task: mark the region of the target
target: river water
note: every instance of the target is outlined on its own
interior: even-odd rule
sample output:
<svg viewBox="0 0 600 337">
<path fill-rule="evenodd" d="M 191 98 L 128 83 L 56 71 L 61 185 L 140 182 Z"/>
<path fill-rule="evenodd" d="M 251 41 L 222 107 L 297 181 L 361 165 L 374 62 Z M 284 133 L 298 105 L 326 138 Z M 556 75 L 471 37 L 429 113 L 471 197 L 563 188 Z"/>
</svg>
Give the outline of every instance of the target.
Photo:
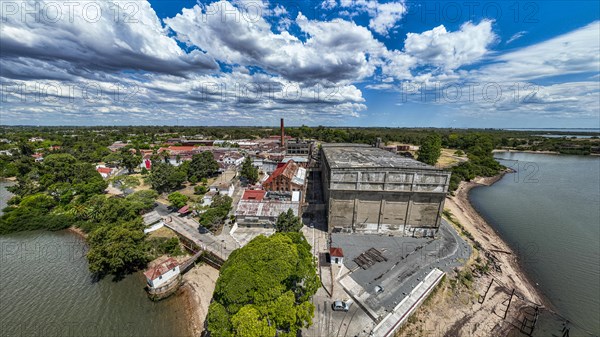
<svg viewBox="0 0 600 337">
<path fill-rule="evenodd" d="M 172 297 L 157 303 L 150 301 L 143 288 L 145 283 L 142 272 L 131 275 L 116 283 L 109 277 L 99 281 L 93 281 L 85 257 L 87 246 L 82 238 L 68 231 L 51 232 L 43 231 L 17 233 L 0 237 L 0 336 L 72 337 L 85 336 L 136 336 L 143 337 L 190 336 L 186 319 L 187 315 L 183 298 Z M 0 183 L 1 197 L 6 198 L 5 183 Z"/>
<path fill-rule="evenodd" d="M 570 336 L 585 336 L 587 331 L 595 335 L 600 334 L 600 158 L 594 157 L 501 152 L 494 155 L 504 165 L 516 169 L 518 173 L 508 174 L 490 187 L 477 187 L 470 192 L 470 199 L 473 205 L 519 255 L 520 261 L 531 279 L 536 283 L 558 313 L 567 318 L 574 326 Z"/>
</svg>

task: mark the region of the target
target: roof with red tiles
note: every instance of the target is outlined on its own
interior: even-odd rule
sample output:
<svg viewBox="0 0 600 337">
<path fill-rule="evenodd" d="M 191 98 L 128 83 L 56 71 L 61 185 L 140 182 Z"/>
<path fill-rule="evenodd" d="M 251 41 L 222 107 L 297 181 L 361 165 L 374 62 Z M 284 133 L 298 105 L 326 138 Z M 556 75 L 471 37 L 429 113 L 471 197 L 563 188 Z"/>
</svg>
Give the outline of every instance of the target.
<svg viewBox="0 0 600 337">
<path fill-rule="evenodd" d="M 162 275 L 166 274 L 169 270 L 173 269 L 178 266 L 178 264 L 176 260 L 172 258 L 168 258 L 163 262 L 151 268 L 144 272 L 144 274 L 148 280 L 153 280 L 157 278 Z"/>
<path fill-rule="evenodd" d="M 299 168 L 299 167 L 293 160 L 289 160 L 288 162 L 281 166 L 278 165 L 278 166 L 272 174 L 267 178 L 263 184 L 264 185 L 271 183 L 273 180 L 280 176 L 283 176 L 290 180 L 295 176 L 296 172 Z"/>
<path fill-rule="evenodd" d="M 261 201 L 263 200 L 266 193 L 266 191 L 262 190 L 245 190 L 241 200 L 254 200 Z"/>
<path fill-rule="evenodd" d="M 110 174 L 112 171 L 112 169 L 107 167 L 101 167 L 97 168 L 97 170 L 100 174 L 101 173 Z"/>
<path fill-rule="evenodd" d="M 342 248 L 332 247 L 330 249 L 330 255 L 334 257 L 342 257 L 344 256 Z"/>
</svg>

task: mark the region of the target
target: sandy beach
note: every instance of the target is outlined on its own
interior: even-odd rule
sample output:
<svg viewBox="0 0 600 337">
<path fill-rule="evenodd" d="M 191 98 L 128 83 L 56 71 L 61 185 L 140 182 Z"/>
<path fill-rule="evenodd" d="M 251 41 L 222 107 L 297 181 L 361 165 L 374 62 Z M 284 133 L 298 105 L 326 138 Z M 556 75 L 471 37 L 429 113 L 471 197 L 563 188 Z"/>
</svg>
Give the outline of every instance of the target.
<svg viewBox="0 0 600 337">
<path fill-rule="evenodd" d="M 533 311 L 536 304 L 543 304 L 543 297 L 524 273 L 513 251 L 471 205 L 468 199 L 469 190 L 477 186 L 488 186 L 502 178 L 503 174 L 492 177 L 478 178 L 470 182 L 462 182 L 453 196 L 448 196 L 444 208 L 450 211 L 455 222 L 460 223 L 463 228 L 456 230 L 468 232 L 473 236 L 466 238 L 472 246 L 480 245 L 481 249 L 476 249 L 465 267 L 452 275 L 448 275 L 435 292 L 400 331 L 398 336 L 430 335 L 435 336 L 507 336 L 511 330 L 518 329 L 524 317 L 529 315 Z M 462 275 L 469 271 L 473 276 L 472 281 L 466 280 Z M 487 264 L 490 268 L 483 272 L 480 266 Z M 514 295 L 508 307 L 508 301 L 514 288 Z"/>
<path fill-rule="evenodd" d="M 543 298 L 528 278 L 518 262 L 517 256 L 508 245 L 501 238 L 491 226 L 479 214 L 473 207 L 468 199 L 468 194 L 471 189 L 477 186 L 489 186 L 502 178 L 503 174 L 492 177 L 482 178 L 478 178 L 473 181 L 461 183 L 454 196 L 448 197 L 445 205 L 465 228 L 472 233 L 475 239 L 482 245 L 483 249 L 499 260 L 502 271 L 494 276 L 507 286 L 513 288 L 523 296 L 533 302 L 542 304 Z"/>
<path fill-rule="evenodd" d="M 183 276 L 184 282 L 176 296 L 181 296 L 185 299 L 185 303 L 189 317 L 189 327 L 191 336 L 199 336 L 204 329 L 204 323 L 212 297 L 217 279 L 219 275 L 219 271 L 209 265 L 201 264 L 194 267 Z"/>
</svg>

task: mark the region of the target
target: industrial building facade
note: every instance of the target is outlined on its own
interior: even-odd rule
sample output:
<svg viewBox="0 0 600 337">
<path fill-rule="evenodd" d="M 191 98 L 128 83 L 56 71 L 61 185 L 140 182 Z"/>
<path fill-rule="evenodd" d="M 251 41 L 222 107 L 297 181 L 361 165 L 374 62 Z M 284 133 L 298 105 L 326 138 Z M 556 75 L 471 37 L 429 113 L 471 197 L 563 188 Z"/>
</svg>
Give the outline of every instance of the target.
<svg viewBox="0 0 600 337">
<path fill-rule="evenodd" d="M 403 157 L 376 147 L 353 144 L 322 144 L 320 152 L 323 189 L 327 210 L 327 216 L 329 231 L 356 233 L 382 233 L 396 235 L 412 235 L 417 232 L 432 236 L 439 227 L 445 199 L 450 179 L 450 173 L 412 159 Z"/>
</svg>

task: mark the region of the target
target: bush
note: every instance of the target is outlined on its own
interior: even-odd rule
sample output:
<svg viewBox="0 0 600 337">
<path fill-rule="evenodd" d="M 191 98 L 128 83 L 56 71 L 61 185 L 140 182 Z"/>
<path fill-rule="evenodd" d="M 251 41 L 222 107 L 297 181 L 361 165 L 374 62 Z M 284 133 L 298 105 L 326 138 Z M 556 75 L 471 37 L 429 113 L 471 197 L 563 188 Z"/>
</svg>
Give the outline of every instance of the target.
<svg viewBox="0 0 600 337">
<path fill-rule="evenodd" d="M 194 194 L 199 195 L 203 195 L 208 192 L 208 187 L 204 185 L 198 185 L 194 187 Z"/>
<path fill-rule="evenodd" d="M 176 208 L 180 208 L 186 205 L 186 204 L 189 199 L 186 195 L 184 195 L 179 192 L 173 192 L 175 193 L 171 193 L 168 197 L 169 202 Z"/>
</svg>

